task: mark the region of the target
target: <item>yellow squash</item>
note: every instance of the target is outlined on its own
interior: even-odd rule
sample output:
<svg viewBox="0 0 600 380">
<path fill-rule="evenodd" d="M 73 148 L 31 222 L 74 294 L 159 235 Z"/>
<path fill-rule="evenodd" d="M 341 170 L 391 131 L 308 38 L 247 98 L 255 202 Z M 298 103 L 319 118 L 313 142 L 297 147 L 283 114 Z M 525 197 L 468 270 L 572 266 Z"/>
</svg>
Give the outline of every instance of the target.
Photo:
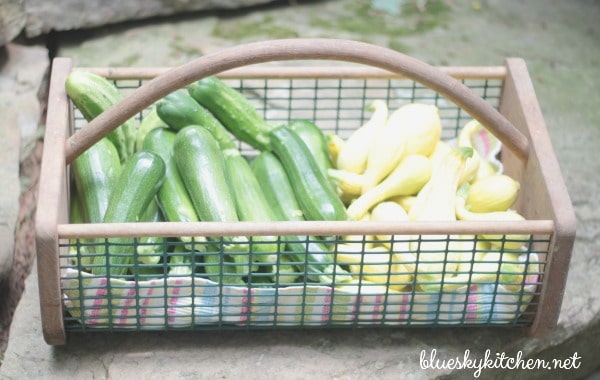
<svg viewBox="0 0 600 380">
<path fill-rule="evenodd" d="M 348 216 L 355 221 L 359 219 L 378 203 L 394 196 L 403 196 L 416 194 L 430 179 L 432 170 L 430 161 L 426 156 L 414 154 L 409 155 L 402 159 L 400 163 L 383 181 L 360 196 L 348 207 L 347 212 Z"/>
<path fill-rule="evenodd" d="M 434 167 L 430 180 L 419 193 L 408 215 L 411 221 L 456 221 L 456 216 L 454 208 L 457 189 L 462 174 L 465 167 L 465 162 L 472 152 L 471 148 L 461 148 L 447 152 L 438 166 Z M 461 251 L 460 243 L 451 242 L 456 237 L 444 235 L 429 235 L 422 236 L 421 241 L 415 241 L 411 243 L 411 250 L 419 252 L 417 272 L 417 282 L 423 291 L 440 291 L 442 282 L 456 271 L 459 254 L 455 252 L 455 244 L 459 246 L 456 250 Z"/>
<path fill-rule="evenodd" d="M 429 156 L 434 149 L 441 136 L 441 121 L 439 115 L 439 111 L 436 106 L 419 103 L 411 103 L 400 107 L 389 116 L 387 124 L 378 134 L 372 143 L 368 153 L 367 166 L 364 173 L 365 179 L 362 192 L 365 193 L 375 186 L 393 170 L 404 156 L 411 154 L 418 154 Z"/>
<path fill-rule="evenodd" d="M 370 119 L 362 126 L 354 131 L 348 138 L 338 154 L 336 168 L 342 170 L 358 174 L 362 174 L 366 168 L 368 152 L 372 142 L 379 132 L 386 124 L 388 113 L 388 107 L 384 100 L 374 100 L 367 109 L 373 112 Z"/>
</svg>

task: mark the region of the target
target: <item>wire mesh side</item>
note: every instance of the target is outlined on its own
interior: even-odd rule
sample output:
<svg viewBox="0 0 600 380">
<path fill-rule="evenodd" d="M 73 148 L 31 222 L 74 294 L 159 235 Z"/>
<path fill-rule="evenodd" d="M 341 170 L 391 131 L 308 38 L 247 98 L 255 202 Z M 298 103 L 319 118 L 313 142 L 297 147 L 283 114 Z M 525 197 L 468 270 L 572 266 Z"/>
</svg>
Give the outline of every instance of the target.
<svg viewBox="0 0 600 380">
<path fill-rule="evenodd" d="M 326 132 L 333 132 L 345 138 L 368 119 L 371 114 L 365 109 L 373 100 L 380 99 L 386 101 L 390 110 L 411 102 L 420 102 L 437 105 L 443 126 L 442 139 L 451 139 L 456 137 L 460 128 L 472 118 L 457 106 L 434 91 L 411 80 L 381 79 L 330 79 L 324 78 L 316 79 L 281 79 L 226 79 L 227 83 L 243 93 L 265 119 L 272 124 L 286 123 L 295 119 L 307 119 L 314 122 Z M 501 93 L 502 81 L 497 79 L 464 79 L 460 80 L 477 94 L 494 106 L 498 106 Z M 125 96 L 147 81 L 129 79 L 113 81 Z M 75 129 L 81 128 L 87 123 L 75 108 Z M 134 117 L 139 121 L 150 111 L 147 108 Z M 244 153 L 251 154 L 250 149 L 244 145 Z"/>
<path fill-rule="evenodd" d="M 501 247 L 508 237 L 500 236 L 492 242 L 476 237 L 434 236 L 422 235 L 410 237 L 392 236 L 383 241 L 369 236 L 347 240 L 332 237 L 326 240 L 332 252 L 314 260 L 311 244 L 323 244 L 324 239 L 306 237 L 303 253 L 286 246 L 289 237 L 276 237 L 277 251 L 270 262 L 260 257 L 265 253 L 254 252 L 250 236 L 248 252 L 231 252 L 222 238 L 215 241 L 184 243 L 175 238 L 168 239 L 156 247 L 154 258 L 138 254 L 145 247 L 140 238 L 132 238 L 130 259 L 124 276 L 110 276 L 90 264 L 90 259 L 111 249 L 111 238 L 92 242 L 76 239 L 62 243 L 62 285 L 68 329 L 75 331 L 178 329 L 333 327 L 445 326 L 528 325 L 537 311 L 535 303 L 543 277 L 550 236 L 530 236 L 518 250 Z M 235 257 L 243 254 L 251 258 L 246 264 L 237 263 Z M 387 248 L 371 250 L 374 243 Z"/>
</svg>

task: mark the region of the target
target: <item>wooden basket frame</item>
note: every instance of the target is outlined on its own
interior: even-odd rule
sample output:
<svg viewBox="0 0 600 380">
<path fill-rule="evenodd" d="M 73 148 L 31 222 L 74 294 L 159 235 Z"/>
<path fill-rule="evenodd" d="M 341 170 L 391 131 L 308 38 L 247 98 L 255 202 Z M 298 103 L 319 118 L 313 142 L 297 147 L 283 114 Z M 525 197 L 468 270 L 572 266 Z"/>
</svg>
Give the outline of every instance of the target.
<svg viewBox="0 0 600 380">
<path fill-rule="evenodd" d="M 343 40 L 294 39 L 269 41 L 243 45 L 202 57 L 176 68 L 100 68 L 90 69 L 113 79 L 152 79 L 118 104 L 98 117 L 72 136 L 71 109 L 64 85 L 67 76 L 74 68 L 69 58 L 54 58 L 52 68 L 36 220 L 37 264 L 43 334 L 47 343 L 54 345 L 66 343 L 66 335 L 60 280 L 59 243 L 61 239 L 118 236 L 198 236 L 282 234 L 306 234 L 327 232 L 333 234 L 364 234 L 373 232 L 400 234 L 475 234 L 485 232 L 505 234 L 512 233 L 549 234 L 551 238 L 535 317 L 527 333 L 536 336 L 544 336 L 557 324 L 576 232 L 575 214 L 545 124 L 525 62 L 519 58 L 507 58 L 503 66 L 485 67 L 433 67 L 395 51 L 367 44 Z M 528 220 L 519 223 L 417 222 L 399 226 L 366 222 L 192 223 L 172 223 L 100 224 L 77 225 L 68 223 L 69 163 L 97 140 L 133 115 L 169 93 L 201 78 L 213 74 L 228 77 L 259 78 L 410 78 L 444 95 L 486 126 L 491 126 L 494 133 L 503 143 L 502 160 L 506 173 L 520 180 L 522 190 L 516 206 Z M 455 79 L 471 79 L 503 79 L 498 112 Z M 272 61 L 305 59 L 336 60 L 358 63 L 366 66 L 257 67 L 252 64 Z"/>
</svg>

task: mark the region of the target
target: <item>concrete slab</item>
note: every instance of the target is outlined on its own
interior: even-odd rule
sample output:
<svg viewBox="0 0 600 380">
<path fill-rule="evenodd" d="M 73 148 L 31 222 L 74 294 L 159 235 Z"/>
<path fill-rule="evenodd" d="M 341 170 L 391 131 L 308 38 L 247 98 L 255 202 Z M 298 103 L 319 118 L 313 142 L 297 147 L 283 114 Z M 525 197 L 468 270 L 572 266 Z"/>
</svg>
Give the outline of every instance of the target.
<svg viewBox="0 0 600 380">
<path fill-rule="evenodd" d="M 582 378 L 597 368 L 600 300 L 594 291 L 600 271 L 599 248 L 600 219 L 595 212 L 599 209 L 600 161 L 594 158 L 600 142 L 600 130 L 594 126 L 600 118 L 597 68 L 600 58 L 598 43 L 600 6 L 595 0 L 565 2 L 561 0 L 509 2 L 498 0 L 463 2 L 428 2 L 429 12 L 408 12 L 392 17 L 368 10 L 368 2 L 341 1 L 310 2 L 292 7 L 283 6 L 209 19 L 188 17 L 130 26 L 98 31 L 83 38 L 59 41 L 58 55 L 73 57 L 79 66 L 140 66 L 177 65 L 198 55 L 243 42 L 281 36 L 352 38 L 397 48 L 432 64 L 453 65 L 497 65 L 510 56 L 522 56 L 528 64 L 555 150 L 576 210 L 579 226 L 571 267 L 558 327 L 545 339 L 529 339 L 514 331 L 485 329 L 457 330 L 447 329 L 224 333 L 89 334 L 71 336 L 66 347 L 49 347 L 42 341 L 35 274 L 28 279 L 25 297 L 18 309 L 0 376 L 7 379 L 26 378 L 37 375 L 46 378 L 250 378 L 268 377 L 360 379 L 365 378 L 403 378 L 430 379 L 452 374 L 452 378 L 473 378 L 473 369 L 458 371 L 421 368 L 420 353 L 437 351 L 439 360 L 464 356 L 467 348 L 473 357 L 482 358 L 489 348 L 492 354 L 521 352 L 527 358 L 565 359 L 577 353 L 581 364 L 579 370 L 484 370 L 484 378 Z"/>
</svg>

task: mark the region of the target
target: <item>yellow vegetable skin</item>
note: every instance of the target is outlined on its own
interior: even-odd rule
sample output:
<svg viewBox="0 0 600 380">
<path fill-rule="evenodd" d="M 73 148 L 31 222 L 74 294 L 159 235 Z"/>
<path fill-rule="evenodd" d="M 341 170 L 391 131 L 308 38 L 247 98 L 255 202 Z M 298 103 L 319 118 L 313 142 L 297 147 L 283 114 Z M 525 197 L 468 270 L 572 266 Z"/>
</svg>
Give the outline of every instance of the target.
<svg viewBox="0 0 600 380">
<path fill-rule="evenodd" d="M 336 188 L 337 193 L 343 198 L 354 198 L 360 196 L 364 180 L 363 175 L 354 173 L 348 171 L 337 169 L 328 169 L 327 173 L 329 178 Z"/>
<path fill-rule="evenodd" d="M 359 174 L 363 173 L 367 165 L 367 157 L 371 143 L 380 131 L 386 124 L 388 113 L 388 107 L 384 100 L 374 100 L 367 109 L 373 111 L 371 118 L 361 127 L 355 130 L 349 137 L 338 154 L 336 168 L 350 172 Z"/>
<path fill-rule="evenodd" d="M 365 193 L 375 186 L 393 170 L 404 156 L 411 154 L 418 154 L 429 156 L 433 151 L 441 135 L 441 122 L 437 106 L 418 103 L 410 103 L 399 108 L 390 115 L 386 125 L 378 134 L 370 146 L 367 162 L 367 166 L 364 173 L 365 179 L 362 192 Z"/>
<path fill-rule="evenodd" d="M 390 201 L 386 201 L 377 204 L 372 210 L 370 216 L 370 221 L 387 222 L 408 222 L 409 220 L 408 215 L 400 205 L 395 202 Z M 399 252 L 405 252 L 412 255 L 406 259 L 414 262 L 414 255 L 411 253 L 408 241 L 410 236 L 375 235 L 382 245 L 391 250 L 392 246 L 391 241 L 394 240 L 393 250 Z"/>
<path fill-rule="evenodd" d="M 473 150 L 469 148 L 460 148 L 448 152 L 438 166 L 434 167 L 430 180 L 419 193 L 408 215 L 411 221 L 456 221 L 455 206 L 455 200 L 459 182 L 467 159 Z M 456 270 L 460 253 L 451 251 L 461 251 L 460 242 L 447 241 L 448 235 L 428 235 L 422 237 L 421 241 L 411 242 L 411 250 L 419 252 L 419 261 L 417 269 L 417 281 L 421 289 L 425 291 L 439 291 L 442 283 Z"/>
<path fill-rule="evenodd" d="M 337 167 L 337 160 L 339 153 L 342 149 L 346 142 L 341 137 L 334 133 L 328 133 L 326 135 L 327 149 L 332 163 L 334 167 Z"/>
<path fill-rule="evenodd" d="M 355 247 L 357 252 L 367 249 L 373 248 L 375 236 L 371 235 L 346 235 L 341 238 L 344 242 L 344 246 L 346 249 L 350 249 L 350 247 Z M 370 214 L 366 213 L 359 221 L 370 221 Z"/>
<path fill-rule="evenodd" d="M 375 283 L 388 285 L 392 289 L 397 290 L 401 290 L 412 284 L 413 271 L 406 267 L 402 262 L 402 258 L 398 255 L 390 252 L 387 248 L 379 246 L 374 247 L 363 252 L 356 252 L 353 247 L 348 247 L 343 244 L 339 244 L 336 253 L 336 261 L 338 265 L 348 265 L 351 272 L 354 274 L 360 275 L 362 279 Z"/>
<path fill-rule="evenodd" d="M 399 165 L 380 183 L 363 194 L 350 204 L 347 210 L 347 213 L 351 219 L 357 220 L 361 218 L 376 204 L 394 196 L 411 195 L 415 194 L 429 181 L 432 171 L 431 162 L 426 156 L 413 154 L 415 155 L 409 155 L 402 159 Z"/>
<path fill-rule="evenodd" d="M 514 221 L 516 222 L 525 220 L 525 218 L 517 212 L 512 210 L 492 212 L 482 213 L 477 213 L 467 210 L 465 206 L 465 199 L 461 196 L 457 196 L 455 200 L 455 211 L 456 215 L 459 220 L 478 221 L 494 221 L 498 222 L 505 221 Z M 531 235 L 525 234 L 507 234 L 504 240 L 502 239 L 502 235 L 496 234 L 484 234 L 480 236 L 484 239 L 489 239 L 492 246 L 497 247 L 503 247 L 509 250 L 518 250 L 528 241 Z"/>
<path fill-rule="evenodd" d="M 408 196 L 396 196 L 389 199 L 389 201 L 392 201 L 397 203 L 408 213 L 409 213 L 417 197 L 415 195 L 412 195 Z"/>
<path fill-rule="evenodd" d="M 505 211 L 509 209 L 516 200 L 520 189 L 520 183 L 507 175 L 500 174 L 496 174 L 475 181 L 469 188 L 466 200 L 466 208 L 471 211 L 480 213 L 485 212 Z"/>
<path fill-rule="evenodd" d="M 520 260 L 520 254 L 508 252 L 491 251 L 476 252 L 472 263 L 472 267 L 465 268 L 467 273 L 461 273 L 456 276 L 446 279 L 443 288 L 444 291 L 452 291 L 469 284 L 482 283 L 497 283 L 502 284 L 511 290 L 516 290 L 522 286 L 526 272 L 526 264 Z"/>
</svg>

